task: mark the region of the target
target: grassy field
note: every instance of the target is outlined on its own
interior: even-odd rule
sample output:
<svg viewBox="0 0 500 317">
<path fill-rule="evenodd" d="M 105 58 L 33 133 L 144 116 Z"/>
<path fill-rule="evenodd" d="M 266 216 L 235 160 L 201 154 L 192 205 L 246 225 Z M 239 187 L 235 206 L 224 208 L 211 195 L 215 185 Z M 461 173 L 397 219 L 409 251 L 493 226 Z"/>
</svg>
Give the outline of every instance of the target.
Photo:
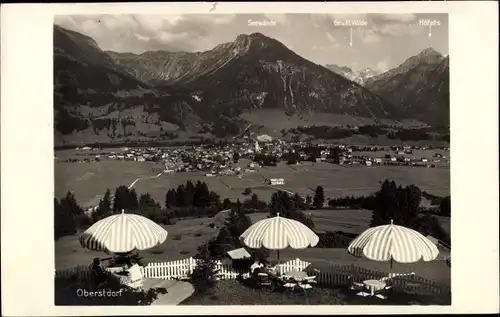
<svg viewBox="0 0 500 317">
<path fill-rule="evenodd" d="M 315 187 L 319 185 L 324 186 L 325 196 L 329 198 L 350 195 L 359 196 L 372 194 L 380 188 L 380 182 L 386 179 L 394 180 L 398 185 L 407 185 L 414 184 L 422 190 L 438 196 L 444 196 L 449 195 L 450 187 L 450 168 L 429 168 L 385 166 L 345 166 L 322 163 L 314 163 L 306 162 L 300 165 L 288 165 L 281 163 L 275 167 L 263 167 L 252 173 L 246 173 L 240 178 L 236 176 L 226 176 L 206 177 L 204 172 L 190 172 L 170 174 L 166 174 L 154 179 L 142 179 L 133 186 L 138 194 L 150 193 L 154 199 L 163 204 L 165 200 L 165 194 L 171 188 L 175 188 L 189 180 L 194 182 L 198 180 L 205 181 L 209 187 L 220 195 L 222 199 L 226 198 L 243 200 L 247 198 L 243 193 L 245 188 L 249 187 L 258 195 L 261 200 L 268 201 L 275 190 L 279 188 L 303 195 L 313 195 Z M 62 197 L 68 190 L 72 190 L 80 204 L 86 207 L 92 202 L 108 188 L 113 192 L 118 185 L 129 185 L 140 177 L 147 178 L 158 174 L 163 168 L 162 164 L 146 162 L 110 161 L 104 161 L 93 163 L 77 163 L 55 162 L 55 197 Z M 264 178 L 285 178 L 286 185 L 272 188 L 264 184 Z M 244 166 L 246 161 L 242 160 L 240 165 Z"/>
<path fill-rule="evenodd" d="M 409 167 L 379 166 L 368 167 L 362 166 L 343 166 L 324 163 L 312 163 L 306 162 L 300 165 L 288 165 L 281 163 L 275 167 L 263 167 L 253 173 L 247 173 L 240 179 L 236 177 L 227 177 L 221 178 L 231 189 L 237 189 L 237 193 L 241 192 L 246 187 L 255 187 L 259 190 L 264 191 L 268 194 L 260 199 L 266 200 L 274 192 L 262 188 L 262 183 L 265 178 L 285 178 L 286 185 L 275 187 L 280 188 L 303 195 L 313 195 L 317 185 L 323 186 L 326 198 L 350 195 L 357 196 L 368 195 L 377 191 L 380 187 L 380 182 L 386 179 L 394 180 L 399 185 L 408 185 L 413 184 L 425 191 L 438 196 L 449 195 L 450 185 L 450 173 L 448 169 Z"/>
</svg>

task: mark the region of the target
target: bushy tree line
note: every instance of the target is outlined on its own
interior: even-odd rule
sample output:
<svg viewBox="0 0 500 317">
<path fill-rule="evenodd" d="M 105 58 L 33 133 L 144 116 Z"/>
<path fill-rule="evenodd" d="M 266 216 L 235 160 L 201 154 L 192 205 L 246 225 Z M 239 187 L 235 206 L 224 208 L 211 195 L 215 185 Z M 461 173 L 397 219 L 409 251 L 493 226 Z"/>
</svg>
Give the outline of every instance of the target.
<svg viewBox="0 0 500 317">
<path fill-rule="evenodd" d="M 86 214 L 77 202 L 74 194 L 68 191 L 65 197 L 58 201 L 55 197 L 54 214 L 54 234 L 56 240 L 62 236 L 75 234 L 78 229 L 83 229 L 102 219 L 114 214 L 120 213 L 122 209 L 127 211 L 127 213 L 133 213 L 140 214 L 156 222 L 170 224 L 171 215 L 161 208 L 160 204 L 156 201 L 147 193 L 142 195 L 138 198 L 135 190 L 122 185 L 116 188 L 113 198 L 109 189 L 107 189 L 103 197 L 100 201 L 96 209 L 90 214 Z"/>
<path fill-rule="evenodd" d="M 197 181 L 195 185 L 192 181 L 187 181 L 186 184 L 179 185 L 176 189 L 171 189 L 166 193 L 166 197 L 165 204 L 166 208 L 185 207 L 205 207 L 209 206 L 214 203 L 214 198 L 218 195 L 214 192 L 209 190 L 208 186 L 205 182 Z"/>
<path fill-rule="evenodd" d="M 251 198 L 243 201 L 242 206 L 242 207 L 247 213 L 260 212 L 268 208 L 268 207 L 267 203 L 259 199 L 257 194 L 253 193 L 255 194 L 252 194 Z M 229 208 L 225 208 L 229 210 L 232 206 Z"/>
<path fill-rule="evenodd" d="M 194 185 L 192 181 L 187 181 L 186 184 L 179 185 L 176 189 L 172 189 L 166 192 L 165 205 L 166 209 L 171 210 L 173 218 L 179 218 L 197 216 L 212 216 L 221 210 L 222 204 L 219 196 L 215 191 L 210 191 L 208 186 L 205 182 L 197 181 Z"/>
<path fill-rule="evenodd" d="M 350 196 L 329 199 L 328 204 L 330 208 L 339 208 L 360 209 L 364 209 L 373 210 L 374 206 L 374 197 L 375 196 L 371 195 L 366 197 L 362 196 L 358 197 Z"/>
<path fill-rule="evenodd" d="M 135 190 L 122 185 L 115 188 L 114 197 L 108 188 L 95 210 L 89 215 L 85 214 L 83 210 L 78 204 L 73 193 L 68 192 L 66 196 L 59 201 L 55 198 L 54 231 L 56 240 L 62 236 L 75 234 L 79 228 L 85 228 L 102 219 L 125 210 L 128 213 L 140 214 L 158 223 L 167 224 L 173 224 L 175 218 L 196 217 L 213 216 L 223 208 L 220 198 L 214 191 L 210 191 L 206 183 L 198 181 L 194 185 L 190 180 L 184 185 L 180 185 L 175 189 L 169 190 L 166 195 L 166 208 L 163 207 L 147 193 L 138 196 Z M 249 209 L 253 212 L 265 208 L 265 203 L 259 200 L 255 194 L 244 202 L 244 207 Z M 234 204 L 229 201 L 230 207 L 225 209 L 229 209 Z"/>
<path fill-rule="evenodd" d="M 311 135 L 317 138 L 326 139 L 338 139 L 347 138 L 355 134 L 355 131 L 351 129 L 346 129 L 341 127 L 321 126 L 310 126 L 306 127 L 302 126 L 298 126 L 295 130 L 300 133 Z M 294 132 L 296 131 L 291 131 Z"/>
<path fill-rule="evenodd" d="M 283 217 L 288 218 L 299 221 L 311 229 L 314 229 L 314 224 L 312 218 L 308 215 L 301 211 L 307 209 L 304 199 L 299 195 L 290 196 L 287 192 L 282 191 L 278 191 L 272 194 L 271 200 L 269 204 L 270 212 L 270 217 L 274 217 L 279 213 Z"/>
<path fill-rule="evenodd" d="M 385 180 L 382 184 L 380 190 L 374 195 L 374 205 L 370 227 L 389 224 L 392 219 L 395 225 L 401 225 L 418 231 L 425 235 L 430 235 L 444 242 L 451 246 L 450 236 L 441 226 L 438 219 L 429 213 L 422 215 L 419 208 L 422 195 L 421 189 L 413 185 L 404 187 L 396 185 L 394 181 Z"/>
<path fill-rule="evenodd" d="M 290 129 L 289 132 L 297 134 L 301 133 L 310 135 L 316 138 L 329 140 L 336 139 L 341 139 L 350 137 L 354 135 L 365 135 L 373 137 L 384 135 L 391 139 L 398 139 L 404 141 L 411 141 L 432 140 L 449 141 L 449 133 L 442 132 L 438 134 L 433 133 L 426 128 L 418 128 L 408 129 L 395 127 L 391 127 L 384 125 L 365 125 L 357 128 L 350 127 L 326 126 L 298 126 L 300 127 Z"/>
</svg>

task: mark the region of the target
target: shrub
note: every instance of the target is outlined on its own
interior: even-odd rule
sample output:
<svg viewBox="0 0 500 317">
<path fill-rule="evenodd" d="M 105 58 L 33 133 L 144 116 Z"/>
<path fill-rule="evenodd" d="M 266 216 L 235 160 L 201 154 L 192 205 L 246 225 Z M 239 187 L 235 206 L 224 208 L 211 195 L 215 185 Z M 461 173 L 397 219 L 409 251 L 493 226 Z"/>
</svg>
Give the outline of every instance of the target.
<svg viewBox="0 0 500 317">
<path fill-rule="evenodd" d="M 217 281 L 216 272 L 216 263 L 210 254 L 208 243 L 199 247 L 197 255 L 195 256 L 196 260 L 196 266 L 190 276 L 190 281 L 194 287 L 197 292 L 205 293 L 216 285 Z"/>
</svg>

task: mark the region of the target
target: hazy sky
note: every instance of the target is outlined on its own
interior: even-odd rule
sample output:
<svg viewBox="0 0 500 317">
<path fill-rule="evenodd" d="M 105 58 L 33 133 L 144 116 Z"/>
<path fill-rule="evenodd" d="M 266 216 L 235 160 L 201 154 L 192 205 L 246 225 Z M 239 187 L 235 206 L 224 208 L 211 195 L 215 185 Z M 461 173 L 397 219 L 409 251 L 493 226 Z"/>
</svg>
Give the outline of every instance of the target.
<svg viewBox="0 0 500 317">
<path fill-rule="evenodd" d="M 61 26 L 87 35 L 95 39 L 102 50 L 139 53 L 150 50 L 183 51 L 193 52 L 210 50 L 221 43 L 234 41 L 239 34 L 249 34 L 258 32 L 278 40 L 301 56 L 319 64 L 336 64 L 340 66 L 346 65 L 357 71 L 368 67 L 382 71 L 398 66 L 407 58 L 417 54 L 425 48 L 432 47 L 444 55 L 448 55 L 448 14 L 378 14 L 352 15 L 324 14 L 218 14 L 154 15 L 124 15 L 89 15 L 56 16 L 55 23 Z M 367 20 L 367 26 L 352 27 L 352 47 L 350 47 L 350 27 L 333 25 L 335 20 Z M 432 36 L 428 37 L 429 27 L 419 25 L 419 19 L 438 20 L 441 25 L 432 27 Z M 248 20 L 259 21 L 276 21 L 276 26 L 249 26 Z"/>
</svg>

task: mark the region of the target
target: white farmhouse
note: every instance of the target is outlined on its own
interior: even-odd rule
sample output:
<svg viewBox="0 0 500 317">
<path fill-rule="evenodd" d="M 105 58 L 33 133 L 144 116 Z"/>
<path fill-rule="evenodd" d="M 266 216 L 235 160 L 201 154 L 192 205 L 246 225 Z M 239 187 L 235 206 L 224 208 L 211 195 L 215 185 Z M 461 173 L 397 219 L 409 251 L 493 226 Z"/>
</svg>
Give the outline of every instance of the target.
<svg viewBox="0 0 500 317">
<path fill-rule="evenodd" d="M 283 185 L 285 184 L 285 180 L 282 178 L 270 178 L 272 179 L 268 179 L 267 182 L 270 185 Z"/>
</svg>

